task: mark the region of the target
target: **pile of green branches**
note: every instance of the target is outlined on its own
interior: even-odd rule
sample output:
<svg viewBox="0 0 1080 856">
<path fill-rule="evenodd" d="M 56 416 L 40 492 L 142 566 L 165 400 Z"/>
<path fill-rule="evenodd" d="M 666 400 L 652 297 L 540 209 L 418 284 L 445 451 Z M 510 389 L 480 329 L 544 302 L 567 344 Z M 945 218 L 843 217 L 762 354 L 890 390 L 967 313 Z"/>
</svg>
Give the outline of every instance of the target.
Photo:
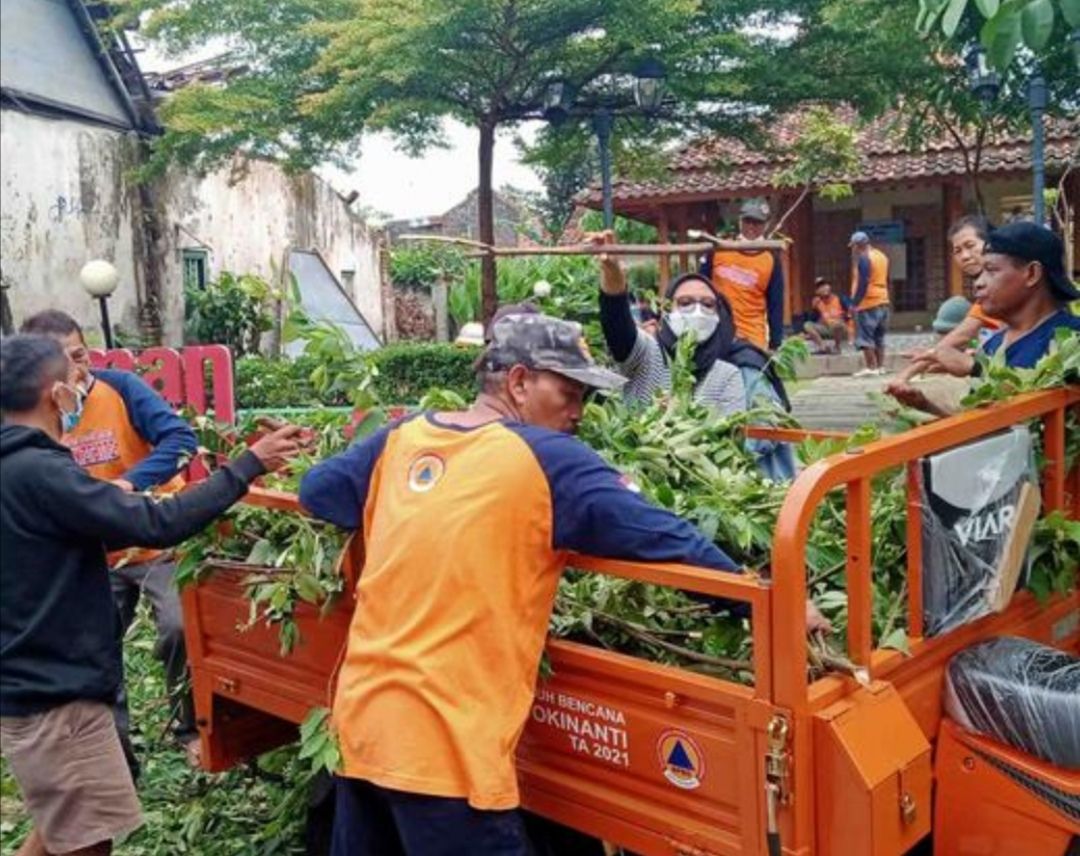
<svg viewBox="0 0 1080 856">
<path fill-rule="evenodd" d="M 579 435 L 639 487 L 646 498 L 693 523 L 744 568 L 768 575 L 775 524 L 789 485 L 763 477 L 745 441 L 750 424 L 793 424 L 790 417 L 770 409 L 757 409 L 723 418 L 693 399 L 688 350 L 682 347 L 674 362 L 674 390 L 641 408 L 611 397 L 588 404 Z M 679 591 L 583 572 L 570 572 L 561 583 L 551 621 L 552 633 L 658 661 L 720 673 L 739 680 L 747 679 L 750 638 L 746 620 L 713 611 Z M 280 626 L 283 654 L 298 642 L 292 612 L 299 601 L 330 609 L 343 586 L 335 564 L 344 534 L 308 518 L 244 506 L 230 513 L 227 524 L 211 529 L 187 544 L 180 583 L 187 583 L 216 560 L 251 564 L 247 590 L 252 603 L 250 622 L 265 621 Z M 906 490 L 902 471 L 879 473 L 872 481 L 873 628 L 875 645 L 906 649 Z M 809 534 L 806 555 L 808 592 L 835 627 L 835 643 L 843 644 L 847 625 L 847 598 L 844 581 L 847 552 L 847 524 L 843 491 L 834 491 L 823 500 Z M 1057 513 L 1041 518 L 1035 534 L 1030 588 L 1041 598 L 1074 587 L 1080 549 L 1080 524 Z M 1061 385 L 1074 377 L 1080 353 L 1074 336 L 1034 369 L 1026 372 L 990 364 L 968 401 L 971 407 L 1024 391 Z M 304 472 L 317 461 L 344 449 L 350 441 L 383 425 L 387 417 L 376 408 L 357 426 L 339 414 L 323 414 L 315 421 L 318 443 L 284 474 L 267 478 L 266 485 L 294 492 Z M 803 466 L 878 439 L 878 429 L 864 427 L 845 439 L 805 441 L 796 450 Z M 231 456 L 244 447 L 239 441 L 253 426 L 242 426 L 230 433 L 200 422 L 204 444 Z M 458 395 L 431 395 L 423 404 L 433 408 L 463 406 Z M 796 345 L 781 350 L 776 362 L 789 369 Z M 1072 432 L 1069 454 L 1075 459 L 1078 432 Z"/>
</svg>

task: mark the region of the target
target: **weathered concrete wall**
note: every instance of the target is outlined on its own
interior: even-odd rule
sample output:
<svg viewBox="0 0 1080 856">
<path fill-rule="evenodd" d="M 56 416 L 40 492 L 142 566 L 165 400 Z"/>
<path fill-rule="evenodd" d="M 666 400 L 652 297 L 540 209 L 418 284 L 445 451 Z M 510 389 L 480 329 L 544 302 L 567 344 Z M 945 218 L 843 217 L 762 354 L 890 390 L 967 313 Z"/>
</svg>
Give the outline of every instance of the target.
<svg viewBox="0 0 1080 856">
<path fill-rule="evenodd" d="M 257 272 L 268 279 L 286 263 L 284 254 L 288 248 L 319 251 L 333 274 L 345 285 L 362 313 L 377 332 L 383 331 L 383 304 L 380 290 L 376 235 L 345 204 L 331 186 L 310 172 L 290 177 L 271 162 L 237 160 L 233 166 L 200 178 L 176 173 L 163 183 L 162 198 L 170 217 L 169 293 L 180 293 L 181 255 L 183 248 L 209 248 L 211 277 L 223 270 L 235 272 Z"/>
<path fill-rule="evenodd" d="M 122 134 L 73 121 L 39 118 L 8 109 L 0 111 L 0 262 L 16 324 L 33 312 L 52 307 L 69 312 L 91 332 L 98 330 L 98 309 L 79 284 L 78 271 L 88 258 L 110 259 L 120 271 L 120 283 L 109 304 L 114 323 L 134 334 L 138 329 L 141 271 L 137 266 L 132 230 L 134 193 L 127 175 L 133 159 L 133 143 Z M 186 248 L 208 248 L 211 278 L 222 270 L 258 273 L 269 279 L 289 248 L 319 251 L 377 332 L 383 332 L 383 299 L 380 286 L 376 236 L 326 182 L 309 173 L 291 177 L 271 163 L 256 161 L 200 177 L 178 172 L 160 181 L 155 189 L 164 223 L 163 317 L 165 342 L 181 343 L 183 314 L 182 251 Z"/>
<path fill-rule="evenodd" d="M 120 272 L 120 283 L 109 305 L 115 322 L 133 331 L 137 328 L 138 306 L 128 191 L 124 176 L 130 162 L 130 145 L 122 133 L 73 122 L 42 119 L 7 109 L 0 111 L 0 263 L 16 325 L 28 315 L 47 307 L 66 310 L 91 330 L 97 330 L 98 310 L 79 284 L 78 271 L 89 258 L 111 259 Z M 178 323 L 169 332 L 179 334 Z"/>
</svg>

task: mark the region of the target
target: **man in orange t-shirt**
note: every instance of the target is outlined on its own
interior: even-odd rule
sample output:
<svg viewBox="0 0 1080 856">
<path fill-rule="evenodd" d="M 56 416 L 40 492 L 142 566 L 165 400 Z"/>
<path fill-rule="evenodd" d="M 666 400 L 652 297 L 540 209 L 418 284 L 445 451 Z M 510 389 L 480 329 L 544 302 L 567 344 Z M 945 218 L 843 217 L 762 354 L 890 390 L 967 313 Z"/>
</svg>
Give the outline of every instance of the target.
<svg viewBox="0 0 1080 856">
<path fill-rule="evenodd" d="M 727 301 L 731 308 L 737 337 L 750 342 L 762 350 L 774 350 L 780 346 L 784 334 L 783 319 L 784 287 L 783 268 L 777 253 L 770 250 L 716 250 L 705 257 L 700 273 L 712 281 L 716 289 Z M 764 237 L 770 213 L 768 204 L 763 198 L 746 200 L 741 207 L 739 221 L 741 240 L 758 240 Z"/>
<path fill-rule="evenodd" d="M 804 324 L 804 331 L 821 353 L 826 352 L 825 337 L 831 338 L 833 344 L 833 353 L 840 354 L 843 343 L 847 338 L 847 311 L 840 297 L 834 294 L 830 282 L 823 277 L 818 277 L 815 283 L 816 287 L 811 306 L 811 318 Z"/>
<path fill-rule="evenodd" d="M 520 815 L 515 751 L 532 705 L 538 670 L 558 581 L 571 552 L 642 561 L 674 561 L 732 572 L 736 564 L 689 523 L 646 501 L 632 483 L 574 437 L 587 388 L 616 389 L 624 379 L 596 365 L 582 346 L 580 327 L 541 314 L 509 314 L 492 323 L 489 343 L 477 364 L 482 391 L 466 411 L 424 412 L 387 427 L 310 470 L 301 481 L 300 501 L 314 516 L 348 529 L 362 528 L 365 559 L 333 707 L 344 767 L 337 781 L 332 856 L 448 856 L 452 854 L 520 856 L 530 852 Z"/>
<path fill-rule="evenodd" d="M 889 259 L 883 252 L 872 246 L 868 234 L 861 230 L 853 233 L 849 242 L 852 258 L 852 307 L 855 317 L 856 333 L 855 346 L 863 352 L 866 368 L 855 373 L 855 377 L 884 374 L 885 341 L 889 317 Z"/>
</svg>

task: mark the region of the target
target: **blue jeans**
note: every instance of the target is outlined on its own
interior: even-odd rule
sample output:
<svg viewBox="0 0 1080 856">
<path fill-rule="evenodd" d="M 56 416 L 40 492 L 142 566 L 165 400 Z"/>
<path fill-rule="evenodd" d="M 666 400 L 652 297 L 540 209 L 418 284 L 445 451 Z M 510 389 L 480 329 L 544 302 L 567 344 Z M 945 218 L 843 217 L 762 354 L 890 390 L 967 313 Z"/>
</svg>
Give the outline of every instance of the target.
<svg viewBox="0 0 1080 856">
<path fill-rule="evenodd" d="M 883 305 L 874 308 L 855 312 L 856 335 L 855 346 L 860 349 L 875 348 L 880 350 L 884 349 L 890 311 L 888 305 Z"/>
<path fill-rule="evenodd" d="M 521 814 L 516 810 L 484 811 L 471 808 L 465 799 L 438 797 L 392 790 L 378 786 L 365 780 L 336 777 L 335 782 L 335 809 L 331 856 L 532 856 Z"/>
</svg>

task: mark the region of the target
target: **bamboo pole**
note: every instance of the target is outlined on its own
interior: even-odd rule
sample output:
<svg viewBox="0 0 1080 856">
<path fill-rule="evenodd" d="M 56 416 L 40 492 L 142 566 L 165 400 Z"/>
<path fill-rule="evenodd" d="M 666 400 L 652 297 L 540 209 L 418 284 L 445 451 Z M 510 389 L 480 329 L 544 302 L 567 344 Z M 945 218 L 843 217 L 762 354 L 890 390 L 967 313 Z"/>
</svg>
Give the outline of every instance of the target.
<svg viewBox="0 0 1080 856">
<path fill-rule="evenodd" d="M 783 250 L 787 243 L 782 240 L 726 240 L 700 232 L 694 232 L 706 240 L 698 242 L 639 244 L 587 244 L 548 246 L 493 246 L 463 238 L 417 234 L 400 235 L 396 240 L 419 241 L 428 241 L 466 246 L 478 249 L 478 252 L 466 253 L 466 257 L 478 257 L 489 254 L 499 257 L 530 256 L 608 255 L 617 256 L 649 256 L 669 254 L 688 254 L 705 252 L 712 249 L 743 251 Z"/>
<path fill-rule="evenodd" d="M 497 257 L 534 256 L 596 256 L 600 255 L 619 256 L 657 256 L 667 254 L 688 254 L 701 253 L 713 249 L 744 251 L 779 250 L 784 249 L 784 242 L 776 240 L 736 241 L 723 240 L 715 242 L 652 244 L 585 244 L 561 246 L 505 247 L 493 247 L 490 252 Z M 466 253 L 466 257 L 478 257 L 485 253 Z"/>
<path fill-rule="evenodd" d="M 491 246 L 485 243 L 464 238 L 433 235 L 415 234 L 404 234 L 397 237 L 395 240 L 402 241 L 426 241 L 442 243 L 453 244 L 478 248 L 485 250 L 492 249 Z"/>
</svg>

